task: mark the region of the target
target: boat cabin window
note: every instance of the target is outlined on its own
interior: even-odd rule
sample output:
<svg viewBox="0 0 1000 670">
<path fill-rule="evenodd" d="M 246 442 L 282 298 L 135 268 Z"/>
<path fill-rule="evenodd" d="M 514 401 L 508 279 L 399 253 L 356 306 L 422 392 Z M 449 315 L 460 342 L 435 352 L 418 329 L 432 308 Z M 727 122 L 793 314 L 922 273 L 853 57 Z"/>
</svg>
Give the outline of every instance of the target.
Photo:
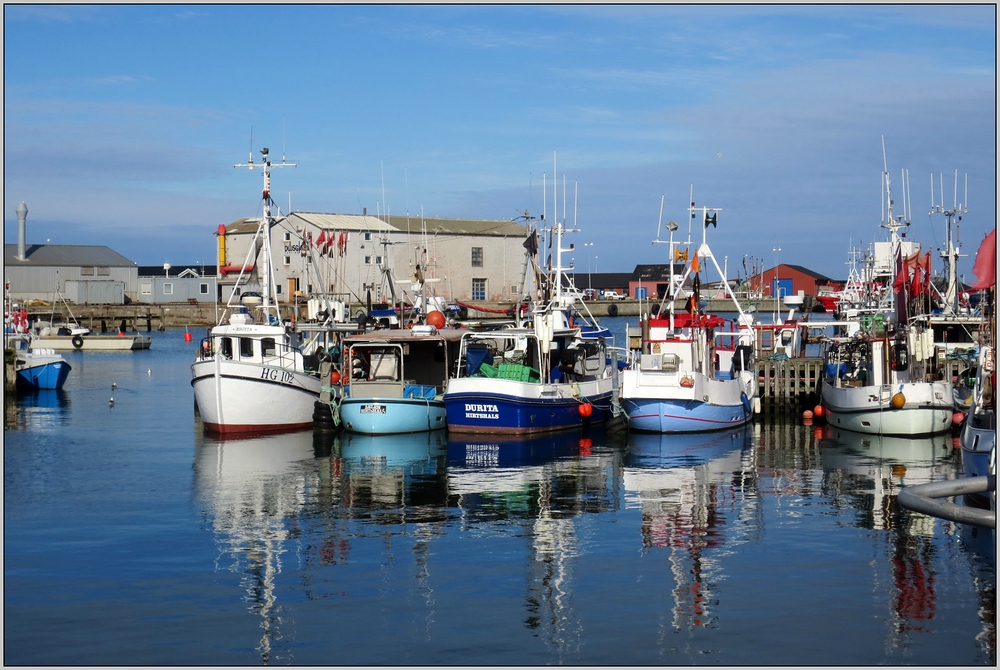
<svg viewBox="0 0 1000 670">
<path fill-rule="evenodd" d="M 221 338 L 221 346 L 220 350 L 224 358 L 231 359 L 233 356 L 233 346 L 232 339 L 228 337 L 223 337 L 225 338 Z"/>
<path fill-rule="evenodd" d="M 253 338 L 248 338 L 243 337 L 239 338 L 240 342 L 240 358 L 249 358 L 254 356 L 253 348 Z"/>
<path fill-rule="evenodd" d="M 274 356 L 276 353 L 275 341 L 274 338 L 264 338 L 261 340 L 262 354 L 264 356 Z"/>
</svg>

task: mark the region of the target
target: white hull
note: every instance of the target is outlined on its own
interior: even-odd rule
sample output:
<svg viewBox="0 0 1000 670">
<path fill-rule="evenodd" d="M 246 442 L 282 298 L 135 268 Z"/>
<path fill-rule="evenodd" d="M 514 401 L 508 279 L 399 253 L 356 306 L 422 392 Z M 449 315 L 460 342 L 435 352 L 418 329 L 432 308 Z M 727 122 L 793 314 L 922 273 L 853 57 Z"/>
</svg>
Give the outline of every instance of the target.
<svg viewBox="0 0 1000 670">
<path fill-rule="evenodd" d="M 836 387 L 824 379 L 821 389 L 821 403 L 827 414 L 827 421 L 830 425 L 862 433 L 907 436 L 930 435 L 949 431 L 952 425 L 954 412 L 952 384 L 946 382 L 902 383 L 876 386 Z M 902 393 L 907 401 L 900 409 L 893 407 L 892 398 L 896 393 Z"/>
<path fill-rule="evenodd" d="M 75 336 L 33 336 L 31 343 L 31 348 L 44 348 L 63 351 L 81 350 L 86 351 L 123 351 L 149 349 L 151 344 L 152 337 L 141 335 L 88 335 Z"/>
<path fill-rule="evenodd" d="M 312 427 L 314 404 L 320 395 L 321 379 L 316 376 L 258 363 L 245 363 L 216 357 L 195 362 L 192 366 L 192 386 L 197 407 L 207 430 L 214 433 L 225 434 L 280 432 L 296 430 Z"/>
</svg>

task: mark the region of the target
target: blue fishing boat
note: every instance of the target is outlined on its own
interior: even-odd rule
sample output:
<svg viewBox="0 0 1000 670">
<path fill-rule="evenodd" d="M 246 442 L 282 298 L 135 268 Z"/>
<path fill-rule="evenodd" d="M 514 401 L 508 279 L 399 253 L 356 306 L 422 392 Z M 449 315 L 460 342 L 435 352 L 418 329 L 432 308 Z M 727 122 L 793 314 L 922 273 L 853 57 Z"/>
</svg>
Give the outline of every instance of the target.
<svg viewBox="0 0 1000 670">
<path fill-rule="evenodd" d="M 343 397 L 339 408 L 341 420 L 346 430 L 357 433 L 374 435 L 418 432 L 446 428 L 446 410 L 443 395 L 449 373 L 458 358 L 459 345 L 464 331 L 455 329 L 438 329 L 432 325 L 417 325 L 413 329 L 374 331 L 345 338 L 343 343 L 345 372 Z"/>
<path fill-rule="evenodd" d="M 617 365 L 605 338 L 593 327 L 584 335 L 581 325 L 597 327 L 596 323 L 572 322 L 582 301 L 565 274 L 572 267 L 563 266 L 563 254 L 572 250 L 573 246 L 563 247 L 564 225 L 554 216 L 555 224 L 548 228 L 549 268 L 543 268 L 536 259 L 539 247 L 537 231 L 531 231 L 525 244 L 535 274 L 536 298 L 533 302 L 529 322 L 521 322 L 521 309 L 517 310 L 518 327 L 467 333 L 462 339 L 457 375 L 449 380 L 445 397 L 448 431 L 457 433 L 522 434 L 542 433 L 603 424 L 613 413 L 613 392 L 617 384 Z"/>
<path fill-rule="evenodd" d="M 15 383 L 17 388 L 29 390 L 55 390 L 62 389 L 72 368 L 66 360 L 52 349 L 36 348 L 31 348 L 30 337 L 27 333 L 9 338 L 8 347 L 13 348 L 15 357 L 14 366 L 16 377 Z"/>
</svg>

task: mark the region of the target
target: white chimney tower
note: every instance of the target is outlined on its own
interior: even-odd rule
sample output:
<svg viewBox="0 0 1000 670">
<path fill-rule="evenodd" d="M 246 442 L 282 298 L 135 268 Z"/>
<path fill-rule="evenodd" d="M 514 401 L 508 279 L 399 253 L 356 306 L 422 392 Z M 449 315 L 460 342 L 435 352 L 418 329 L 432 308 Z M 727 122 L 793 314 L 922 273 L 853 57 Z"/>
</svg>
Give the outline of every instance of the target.
<svg viewBox="0 0 1000 670">
<path fill-rule="evenodd" d="M 16 211 L 18 217 L 19 227 L 18 247 L 17 256 L 19 260 L 26 260 L 26 216 L 28 212 L 28 209 L 24 202 L 21 202 L 17 208 Z"/>
</svg>

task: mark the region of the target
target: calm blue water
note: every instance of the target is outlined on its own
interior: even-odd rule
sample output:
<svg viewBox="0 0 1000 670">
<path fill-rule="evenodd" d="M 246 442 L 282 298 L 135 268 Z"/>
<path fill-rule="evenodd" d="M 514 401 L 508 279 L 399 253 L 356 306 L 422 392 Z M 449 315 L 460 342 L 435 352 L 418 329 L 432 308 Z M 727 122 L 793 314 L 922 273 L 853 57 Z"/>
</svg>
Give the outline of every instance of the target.
<svg viewBox="0 0 1000 670">
<path fill-rule="evenodd" d="M 993 534 L 910 513 L 895 502 L 901 486 L 956 476 L 960 460 L 949 435 L 935 440 L 877 440 L 793 424 L 757 425 L 744 431 L 697 437 L 564 435 L 527 442 L 451 440 L 441 433 L 400 438 L 316 437 L 310 432 L 264 439 L 220 442 L 203 436 L 188 380 L 194 347 L 177 329 L 155 334 L 150 351 L 129 353 L 67 352 L 73 370 L 64 392 L 6 398 L 4 442 L 4 663 L 10 665 L 353 664 L 460 665 L 995 665 L 995 542 Z"/>
</svg>

